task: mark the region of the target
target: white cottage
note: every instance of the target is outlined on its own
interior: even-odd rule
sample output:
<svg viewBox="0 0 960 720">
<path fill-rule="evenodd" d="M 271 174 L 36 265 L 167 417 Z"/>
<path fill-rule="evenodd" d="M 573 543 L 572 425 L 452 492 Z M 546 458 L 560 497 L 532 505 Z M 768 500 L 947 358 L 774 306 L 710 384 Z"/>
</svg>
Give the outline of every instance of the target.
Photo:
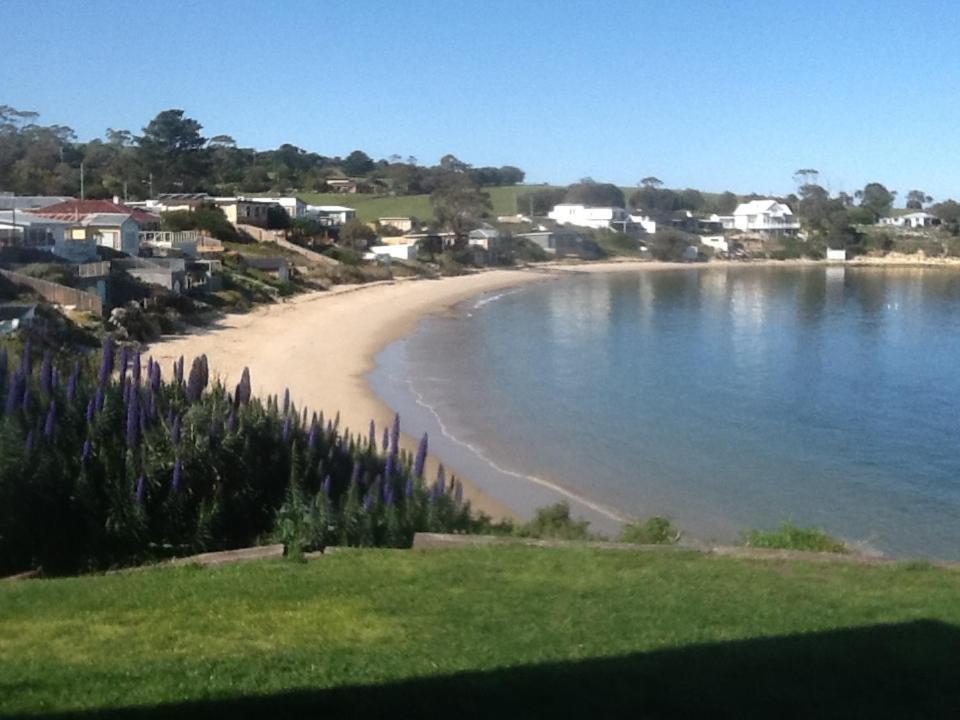
<svg viewBox="0 0 960 720">
<path fill-rule="evenodd" d="M 733 228 L 744 232 L 760 232 L 770 234 L 794 234 L 801 228 L 788 205 L 773 199 L 761 199 L 739 204 L 734 212 L 732 224 Z M 718 218 L 719 222 L 726 226 L 722 218 Z"/>
</svg>

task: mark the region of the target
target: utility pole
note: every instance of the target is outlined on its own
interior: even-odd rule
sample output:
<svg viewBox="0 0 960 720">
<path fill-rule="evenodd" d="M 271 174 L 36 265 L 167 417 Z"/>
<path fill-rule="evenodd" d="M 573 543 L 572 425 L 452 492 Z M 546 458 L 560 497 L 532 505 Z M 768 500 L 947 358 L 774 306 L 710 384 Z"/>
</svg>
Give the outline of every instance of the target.
<svg viewBox="0 0 960 720">
<path fill-rule="evenodd" d="M 84 174 L 84 161 L 81 161 L 80 166 L 80 190 L 81 200 L 85 199 Z"/>
<path fill-rule="evenodd" d="M 153 186 L 153 174 L 151 171 L 149 174 L 149 194 L 151 199 L 155 198 L 154 197 Z"/>
</svg>

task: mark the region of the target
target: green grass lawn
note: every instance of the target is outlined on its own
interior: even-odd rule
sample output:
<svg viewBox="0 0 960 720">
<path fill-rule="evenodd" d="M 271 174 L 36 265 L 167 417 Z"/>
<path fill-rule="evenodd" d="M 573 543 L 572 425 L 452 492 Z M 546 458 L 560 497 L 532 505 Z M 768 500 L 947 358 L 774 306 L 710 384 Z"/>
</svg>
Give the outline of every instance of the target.
<svg viewBox="0 0 960 720">
<path fill-rule="evenodd" d="M 434 214 L 428 195 L 394 196 L 380 196 L 365 194 L 298 193 L 298 197 L 311 204 L 347 206 L 356 209 L 359 220 L 374 221 L 381 217 L 415 217 L 423 221 L 433 220 Z M 494 216 L 516 214 L 516 196 L 544 186 L 505 186 L 485 189 L 490 193 Z"/>
<path fill-rule="evenodd" d="M 289 716 L 605 717 L 648 710 L 655 716 L 746 716 L 761 713 L 783 717 L 952 716 L 960 700 L 960 573 L 922 564 L 889 566 L 750 560 L 704 556 L 683 551 L 659 553 L 500 547 L 437 551 L 366 550 L 340 553 L 304 564 L 270 561 L 214 568 L 191 567 L 0 585 L 0 716 L 85 714 L 110 717 Z"/>
</svg>

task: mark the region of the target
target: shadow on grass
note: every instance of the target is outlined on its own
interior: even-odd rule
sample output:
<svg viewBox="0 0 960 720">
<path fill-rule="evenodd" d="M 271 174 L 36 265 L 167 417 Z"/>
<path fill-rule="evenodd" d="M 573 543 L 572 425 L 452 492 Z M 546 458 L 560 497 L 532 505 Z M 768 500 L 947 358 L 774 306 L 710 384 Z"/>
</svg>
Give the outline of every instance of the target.
<svg viewBox="0 0 960 720">
<path fill-rule="evenodd" d="M 546 664 L 407 681 L 377 686 L 359 686 L 203 701 L 85 713 L 79 717 L 127 718 L 264 717 L 449 717 L 457 719 L 486 717 L 696 717 L 957 717 L 960 712 L 960 629 L 931 620 L 911 623 L 706 645 L 608 658 Z"/>
</svg>

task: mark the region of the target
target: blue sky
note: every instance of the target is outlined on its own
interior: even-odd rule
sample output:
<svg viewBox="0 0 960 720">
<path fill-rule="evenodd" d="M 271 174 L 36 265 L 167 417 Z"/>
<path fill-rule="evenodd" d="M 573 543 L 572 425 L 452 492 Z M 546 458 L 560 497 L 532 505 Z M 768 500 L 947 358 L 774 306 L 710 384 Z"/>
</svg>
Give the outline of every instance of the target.
<svg viewBox="0 0 960 720">
<path fill-rule="evenodd" d="M 516 164 L 527 171 L 528 181 L 566 183 L 586 176 L 629 185 L 652 173 L 671 186 L 742 192 L 789 192 L 796 168 L 815 167 L 830 190 L 850 192 L 875 179 L 902 193 L 917 187 L 937 197 L 960 196 L 960 136 L 958 124 L 960 49 L 953 32 L 960 24 L 960 2 L 572 2 L 537 0 L 466 2 L 296 2 L 139 2 L 2 0 L 3 58 L 0 62 L 0 103 L 41 112 L 41 122 L 69 124 L 83 140 L 102 135 L 107 126 L 138 131 L 160 110 L 177 106 L 202 123 L 208 136 L 228 132 L 242 145 L 268 149 L 286 141 L 331 156 L 360 148 L 377 158 L 395 153 L 432 164 L 449 151 L 475 165 Z"/>
</svg>

